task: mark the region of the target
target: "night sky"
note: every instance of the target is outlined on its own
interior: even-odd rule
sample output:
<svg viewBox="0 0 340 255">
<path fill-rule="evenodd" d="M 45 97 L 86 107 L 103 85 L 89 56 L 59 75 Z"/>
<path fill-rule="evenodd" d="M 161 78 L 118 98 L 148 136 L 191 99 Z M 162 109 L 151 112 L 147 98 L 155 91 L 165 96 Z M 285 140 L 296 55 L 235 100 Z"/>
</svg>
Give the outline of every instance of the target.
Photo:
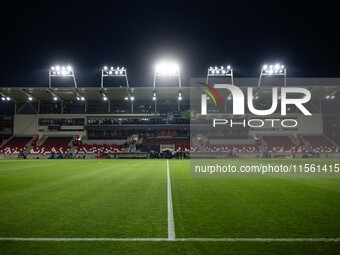
<svg viewBox="0 0 340 255">
<path fill-rule="evenodd" d="M 207 65 L 233 65 L 235 77 L 257 77 L 263 64 L 267 62 L 281 62 L 287 66 L 288 77 L 340 77 L 340 12 L 334 3 L 325 1 L 312 3 L 305 1 L 299 4 L 295 1 L 274 1 L 267 1 L 192 1 L 75 1 L 71 3 L 60 1 L 29 1 L 22 3 L 11 1 L 1 7 L 1 71 L 0 86 L 47 86 L 48 68 L 54 64 L 70 64 L 74 67 L 79 86 L 99 86 L 101 69 L 104 65 L 127 66 L 131 86 L 151 86 L 154 66 L 157 60 L 165 57 L 175 59 L 180 63 L 183 76 L 183 83 L 188 85 L 189 77 L 205 76 Z"/>
</svg>

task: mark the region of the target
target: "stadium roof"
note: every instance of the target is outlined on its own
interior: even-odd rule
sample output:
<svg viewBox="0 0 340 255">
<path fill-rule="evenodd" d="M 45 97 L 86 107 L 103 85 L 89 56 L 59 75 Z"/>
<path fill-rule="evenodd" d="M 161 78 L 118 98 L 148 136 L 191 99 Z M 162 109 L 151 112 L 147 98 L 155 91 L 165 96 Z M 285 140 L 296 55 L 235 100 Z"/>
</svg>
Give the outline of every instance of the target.
<svg viewBox="0 0 340 255">
<path fill-rule="evenodd" d="M 103 100 L 103 92 L 107 98 L 112 101 L 122 101 L 129 94 L 135 97 L 135 100 L 152 100 L 153 93 L 154 89 L 157 95 L 157 100 L 166 100 L 177 99 L 180 90 L 184 101 L 190 99 L 190 87 L 157 87 L 156 89 L 152 87 L 136 87 L 127 89 L 126 87 L 108 87 L 104 88 L 96 87 L 56 87 L 52 88 L 44 87 L 0 87 L 0 96 L 8 96 L 12 100 L 20 102 L 27 101 L 30 95 L 34 100 L 45 101 L 52 101 L 55 95 L 61 100 L 76 100 L 77 96 L 81 96 L 88 100 Z M 333 95 L 340 92 L 340 79 L 336 78 L 287 78 L 287 87 L 304 87 L 311 91 L 312 96 L 312 100 L 319 100 L 324 98 L 329 95 Z M 234 78 L 234 84 L 238 86 L 245 92 L 247 87 L 254 87 L 254 93 L 262 93 L 263 98 L 271 98 L 271 87 L 283 87 L 283 80 L 279 78 L 273 78 L 263 79 L 260 87 L 257 86 L 258 78 Z M 210 79 L 209 82 L 210 85 L 226 83 L 230 83 L 230 79 L 221 78 L 223 79 Z M 205 82 L 205 78 L 193 78 L 189 81 L 191 87 L 200 86 L 199 82 Z"/>
<path fill-rule="evenodd" d="M 107 98 L 112 101 L 122 101 L 129 94 L 135 97 L 135 100 L 152 100 L 154 89 L 157 95 L 157 100 L 167 100 L 172 99 L 177 100 L 179 92 L 180 90 L 182 93 L 183 100 L 189 100 L 189 87 L 179 89 L 178 87 L 165 87 L 153 89 L 152 87 L 137 87 L 128 89 L 121 87 L 107 88 L 93 87 L 73 88 L 69 87 L 49 88 L 37 87 L 33 88 L 21 87 L 22 88 L 14 87 L 10 87 L 8 88 L 0 88 L 0 95 L 2 94 L 9 97 L 13 100 L 18 102 L 27 101 L 29 96 L 36 100 L 43 101 L 53 101 L 53 97 L 55 96 L 62 100 L 70 101 L 72 100 L 76 100 L 77 96 L 83 97 L 87 100 L 103 100 L 103 92 Z"/>
</svg>

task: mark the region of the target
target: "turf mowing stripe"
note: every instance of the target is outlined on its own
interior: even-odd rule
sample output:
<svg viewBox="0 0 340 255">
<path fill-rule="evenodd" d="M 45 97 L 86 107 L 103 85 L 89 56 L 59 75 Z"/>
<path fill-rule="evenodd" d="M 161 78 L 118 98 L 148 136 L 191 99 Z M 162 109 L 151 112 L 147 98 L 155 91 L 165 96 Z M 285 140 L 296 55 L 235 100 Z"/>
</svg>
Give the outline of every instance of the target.
<svg viewBox="0 0 340 255">
<path fill-rule="evenodd" d="M 30 238 L 8 237 L 0 237 L 0 241 L 13 241 L 36 242 L 97 242 L 101 242 L 105 241 L 110 242 L 162 242 L 166 241 L 177 242 L 340 242 L 340 238 L 179 238 L 175 239 L 163 238 Z"/>
<path fill-rule="evenodd" d="M 174 220 L 173 205 L 172 201 L 171 184 L 170 173 L 169 162 L 167 158 L 167 195 L 168 213 L 168 239 L 171 240 L 175 240 L 175 231 Z"/>
</svg>

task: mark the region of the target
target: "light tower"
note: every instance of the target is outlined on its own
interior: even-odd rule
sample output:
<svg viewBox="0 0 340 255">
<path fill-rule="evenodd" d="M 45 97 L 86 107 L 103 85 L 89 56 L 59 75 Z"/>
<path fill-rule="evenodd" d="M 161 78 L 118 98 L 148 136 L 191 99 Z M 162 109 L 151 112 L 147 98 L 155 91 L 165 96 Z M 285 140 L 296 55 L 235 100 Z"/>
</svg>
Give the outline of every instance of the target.
<svg viewBox="0 0 340 255">
<path fill-rule="evenodd" d="M 219 77 L 221 78 L 226 77 L 230 77 L 230 81 L 233 86 L 233 70 L 231 66 L 229 65 L 225 66 L 221 66 L 219 67 L 217 66 L 213 67 L 213 66 L 208 67 L 207 71 L 206 84 L 209 84 L 209 78 L 212 77 Z M 231 95 L 229 95 L 227 96 L 227 100 L 225 100 L 224 106 L 224 110 L 227 111 L 227 101 L 230 101 L 231 99 Z"/>
<path fill-rule="evenodd" d="M 153 89 L 153 93 L 152 98 L 155 102 L 155 114 L 157 110 L 157 95 L 156 91 L 157 79 L 159 77 L 171 77 L 178 78 L 178 88 L 179 88 L 177 100 L 178 100 L 178 111 L 180 111 L 180 102 L 182 99 L 181 82 L 179 66 L 177 63 L 169 61 L 163 61 L 156 64 L 154 72 Z"/>
<path fill-rule="evenodd" d="M 54 65 L 56 66 L 52 66 L 49 70 L 49 88 L 52 88 L 52 83 L 55 77 L 56 78 L 63 78 L 70 77 L 73 79 L 74 87 L 77 88 L 77 84 L 73 69 L 71 65 L 66 66 Z"/>
<path fill-rule="evenodd" d="M 112 77 L 110 78 L 119 77 L 124 77 L 125 79 L 127 88 L 129 88 L 129 85 L 127 73 L 127 69 L 124 67 L 116 67 L 110 66 L 112 67 L 104 66 L 101 73 L 101 88 L 104 88 L 104 82 L 106 77 Z"/>
<path fill-rule="evenodd" d="M 267 64 L 263 65 L 261 70 L 258 85 L 258 87 L 260 87 L 262 78 L 262 76 L 272 77 L 275 76 L 280 76 L 284 78 L 284 86 L 286 86 L 286 67 L 283 65 L 279 63 L 275 64 L 271 64 L 269 65 Z"/>
<path fill-rule="evenodd" d="M 118 66 L 117 67 L 111 66 L 112 67 L 105 66 L 102 68 L 101 75 L 101 89 L 103 89 L 99 92 L 102 94 L 104 102 L 105 101 L 107 101 L 108 105 L 108 112 L 110 112 L 110 100 L 107 95 L 102 91 L 105 87 L 105 79 L 110 78 L 117 78 L 121 77 L 125 78 L 126 88 L 126 93 L 125 100 L 129 100 L 131 103 L 131 112 L 133 112 L 133 104 L 134 98 L 130 93 L 129 88 L 129 84 L 127 72 L 127 68 Z"/>
<path fill-rule="evenodd" d="M 209 81 L 209 77 L 230 77 L 232 86 L 233 84 L 233 70 L 230 65 L 226 65 L 228 66 L 223 66 L 219 67 L 215 66 L 215 67 L 210 66 L 208 69 L 207 74 L 206 82 L 208 85 Z"/>
</svg>

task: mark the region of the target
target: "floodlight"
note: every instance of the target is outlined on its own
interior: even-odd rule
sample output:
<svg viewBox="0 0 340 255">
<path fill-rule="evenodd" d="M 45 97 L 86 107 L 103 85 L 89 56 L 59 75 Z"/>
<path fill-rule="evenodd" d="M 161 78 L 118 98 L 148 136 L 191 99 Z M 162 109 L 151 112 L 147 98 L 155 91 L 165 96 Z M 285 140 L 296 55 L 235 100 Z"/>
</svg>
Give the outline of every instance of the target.
<svg viewBox="0 0 340 255">
<path fill-rule="evenodd" d="M 52 66 L 49 71 L 49 86 L 51 89 L 52 85 L 52 77 L 60 77 L 58 76 L 67 77 L 71 77 L 73 78 L 74 86 L 77 87 L 77 85 L 75 77 L 72 66 L 68 65 L 68 66 L 61 65 L 63 66 L 57 65 L 56 66 Z"/>
<path fill-rule="evenodd" d="M 153 100 L 155 101 L 156 100 L 156 96 L 153 96 L 152 99 Z"/>
<path fill-rule="evenodd" d="M 332 94 L 331 99 L 334 99 L 335 97 L 335 95 L 333 95 Z"/>
<path fill-rule="evenodd" d="M 178 85 L 181 89 L 181 80 L 180 75 L 179 66 L 177 63 L 169 61 L 162 61 L 164 62 L 160 62 L 155 65 L 154 74 L 153 88 L 156 88 L 157 77 L 174 77 L 178 78 Z"/>
<path fill-rule="evenodd" d="M 4 101 L 7 99 L 4 97 L 1 98 L 3 102 Z"/>
<path fill-rule="evenodd" d="M 9 101 L 11 100 L 10 97 L 6 97 L 6 100 Z"/>
<path fill-rule="evenodd" d="M 81 101 L 85 101 L 85 98 L 83 96 L 79 99 L 81 99 Z"/>
<path fill-rule="evenodd" d="M 218 66 L 212 67 L 211 65 L 208 69 L 207 77 L 206 82 L 207 83 L 209 83 L 209 77 L 213 76 L 214 77 L 229 77 L 231 78 L 231 82 L 233 85 L 233 71 L 230 65 L 226 65 L 228 66 L 224 66 L 216 67 Z"/>
<path fill-rule="evenodd" d="M 126 97 L 123 99 L 127 100 L 130 98 Z"/>
<path fill-rule="evenodd" d="M 80 101 L 80 97 L 78 96 L 77 95 L 77 100 Z"/>
<path fill-rule="evenodd" d="M 328 95 L 327 94 L 326 99 L 330 99 L 330 95 Z"/>
<path fill-rule="evenodd" d="M 179 74 L 179 68 L 178 64 L 177 64 L 173 62 L 161 62 L 157 64 L 155 69 L 157 77 L 158 76 L 178 76 Z"/>
<path fill-rule="evenodd" d="M 214 68 L 210 66 L 208 69 L 208 74 L 218 74 L 214 76 L 231 76 L 232 72 L 231 66 L 229 65 L 225 67 L 223 66 L 222 65 L 219 69 L 216 65 Z"/>
<path fill-rule="evenodd" d="M 104 101 L 107 101 L 107 97 L 105 95 L 103 98 Z"/>
<path fill-rule="evenodd" d="M 130 98 L 131 101 L 134 101 L 135 98 L 132 96 Z"/>
<path fill-rule="evenodd" d="M 31 101 L 34 99 L 30 96 L 29 98 L 28 96 L 28 100 Z"/>
<path fill-rule="evenodd" d="M 58 99 L 55 95 L 53 98 L 54 101 L 57 101 Z"/>
<path fill-rule="evenodd" d="M 129 84 L 127 74 L 127 69 L 123 68 L 125 67 L 120 68 L 119 66 L 115 67 L 114 66 L 110 66 L 110 69 L 108 66 L 104 66 L 101 73 L 101 88 L 104 88 L 104 82 L 105 77 L 112 77 L 110 78 L 119 77 L 125 77 L 125 80 L 127 88 L 129 88 Z"/>
<path fill-rule="evenodd" d="M 286 70 L 285 66 L 279 63 L 275 63 L 277 64 L 272 64 L 268 65 L 268 64 L 263 65 L 260 73 L 260 77 L 259 79 L 258 86 L 260 86 L 262 76 L 284 76 L 284 86 L 286 86 Z"/>
</svg>

